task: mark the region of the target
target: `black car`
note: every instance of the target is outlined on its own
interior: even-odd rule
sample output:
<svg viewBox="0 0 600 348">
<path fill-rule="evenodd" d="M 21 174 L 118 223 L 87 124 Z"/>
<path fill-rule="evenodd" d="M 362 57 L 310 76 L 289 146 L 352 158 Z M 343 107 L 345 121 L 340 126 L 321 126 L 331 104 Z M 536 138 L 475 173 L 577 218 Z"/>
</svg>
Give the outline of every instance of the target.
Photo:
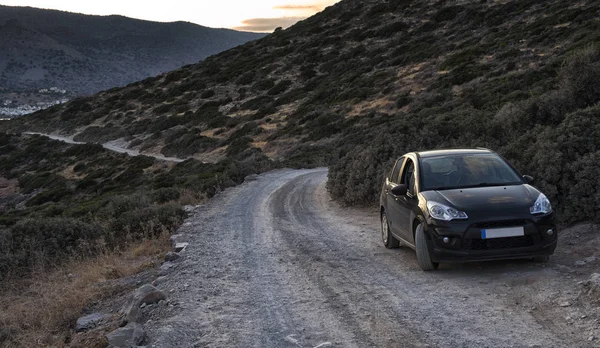
<svg viewBox="0 0 600 348">
<path fill-rule="evenodd" d="M 439 263 L 528 258 L 544 262 L 553 254 L 557 244 L 557 231 L 551 204 L 544 194 L 532 186 L 533 178 L 529 176 L 521 176 L 515 168 L 498 154 L 486 149 L 458 149 L 429 151 L 408 153 L 397 160 L 384 181 L 380 199 L 381 230 L 383 243 L 388 249 L 405 245 L 416 250 L 418 265 L 425 271 L 437 269 Z"/>
</svg>

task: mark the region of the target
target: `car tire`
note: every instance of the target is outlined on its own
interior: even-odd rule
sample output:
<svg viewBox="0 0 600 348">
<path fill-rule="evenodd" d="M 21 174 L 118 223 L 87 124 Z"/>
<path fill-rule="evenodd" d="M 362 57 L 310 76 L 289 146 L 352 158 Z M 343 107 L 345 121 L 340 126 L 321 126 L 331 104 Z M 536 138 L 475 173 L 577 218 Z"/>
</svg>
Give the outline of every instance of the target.
<svg viewBox="0 0 600 348">
<path fill-rule="evenodd" d="M 542 256 L 537 256 L 533 258 L 533 261 L 536 262 L 541 263 L 545 263 L 549 261 L 550 256 L 549 255 L 546 255 Z"/>
<path fill-rule="evenodd" d="M 419 224 L 416 229 L 415 234 L 415 241 L 417 260 L 420 268 L 424 271 L 432 271 L 437 269 L 440 263 L 432 262 L 431 257 L 427 244 L 426 236 L 422 224 Z"/>
<path fill-rule="evenodd" d="M 400 245 L 400 241 L 397 239 L 390 233 L 389 228 L 389 224 L 387 218 L 386 212 L 382 212 L 381 215 L 381 229 L 382 241 L 384 245 L 386 248 L 391 249 L 398 248 Z"/>
</svg>

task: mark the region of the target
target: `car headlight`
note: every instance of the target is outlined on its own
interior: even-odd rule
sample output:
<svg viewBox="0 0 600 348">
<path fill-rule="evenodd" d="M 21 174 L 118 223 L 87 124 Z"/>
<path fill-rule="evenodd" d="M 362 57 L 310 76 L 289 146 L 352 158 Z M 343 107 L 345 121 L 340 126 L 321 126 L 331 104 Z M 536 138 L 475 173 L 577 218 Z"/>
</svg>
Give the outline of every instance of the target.
<svg viewBox="0 0 600 348">
<path fill-rule="evenodd" d="M 438 220 L 449 221 L 456 219 L 467 219 L 468 217 L 466 213 L 436 202 L 430 201 L 426 204 L 431 217 Z"/>
<path fill-rule="evenodd" d="M 530 213 L 533 214 L 548 214 L 552 212 L 552 207 L 550 202 L 546 196 L 543 194 L 541 192 L 534 204 L 530 208 Z"/>
</svg>

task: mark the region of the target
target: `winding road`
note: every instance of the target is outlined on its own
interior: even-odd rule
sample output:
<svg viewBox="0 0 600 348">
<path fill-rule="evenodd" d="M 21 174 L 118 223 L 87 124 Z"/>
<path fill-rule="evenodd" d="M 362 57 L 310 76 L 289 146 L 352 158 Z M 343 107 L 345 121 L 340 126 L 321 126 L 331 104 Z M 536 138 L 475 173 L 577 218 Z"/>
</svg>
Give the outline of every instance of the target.
<svg viewBox="0 0 600 348">
<path fill-rule="evenodd" d="M 218 195 L 197 211 L 178 232 L 190 243 L 178 268 L 160 281 L 158 286 L 166 291 L 177 305 L 164 309 L 159 317 L 145 324 L 151 347 L 496 347 L 588 347 L 588 341 L 560 318 L 554 320 L 556 313 L 549 296 L 559 296 L 553 283 L 561 274 L 557 266 L 521 261 L 444 265 L 437 272 L 422 272 L 417 265 L 414 252 L 408 249 L 387 250 L 381 245 L 377 210 L 349 209 L 341 207 L 331 200 L 326 190 L 327 169 L 309 170 L 281 170 L 267 173 Z"/>
<path fill-rule="evenodd" d="M 158 160 L 172 162 L 180 163 L 185 161 L 186 159 L 177 158 L 173 157 L 168 157 L 152 153 L 142 153 L 136 150 L 130 149 L 122 146 L 119 141 L 113 141 L 100 144 L 107 150 L 132 156 L 144 155 L 145 156 L 152 157 Z M 34 132 L 26 132 L 23 134 L 34 135 L 38 135 L 46 137 L 55 140 L 61 141 L 70 144 L 87 144 L 84 142 L 79 142 L 74 140 L 72 136 L 70 137 L 66 136 L 62 136 L 54 134 L 50 134 Z"/>
</svg>

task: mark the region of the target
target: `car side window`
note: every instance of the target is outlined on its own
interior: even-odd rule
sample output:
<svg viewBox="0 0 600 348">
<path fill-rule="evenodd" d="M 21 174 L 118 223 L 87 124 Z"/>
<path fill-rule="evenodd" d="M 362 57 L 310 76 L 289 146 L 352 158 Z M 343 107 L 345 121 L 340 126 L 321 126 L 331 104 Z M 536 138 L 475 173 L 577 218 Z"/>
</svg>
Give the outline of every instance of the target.
<svg viewBox="0 0 600 348">
<path fill-rule="evenodd" d="M 412 160 L 408 159 L 406 164 L 405 165 L 405 169 L 402 175 L 402 179 L 401 183 L 407 185 L 408 191 L 410 194 L 414 195 L 416 192 L 415 168 L 414 164 Z"/>
<path fill-rule="evenodd" d="M 404 163 L 404 159 L 403 157 L 399 159 L 398 159 L 393 169 L 389 179 L 390 179 L 391 182 L 398 184 L 399 182 L 399 177 L 400 171 L 402 167 L 403 161 Z"/>
</svg>

